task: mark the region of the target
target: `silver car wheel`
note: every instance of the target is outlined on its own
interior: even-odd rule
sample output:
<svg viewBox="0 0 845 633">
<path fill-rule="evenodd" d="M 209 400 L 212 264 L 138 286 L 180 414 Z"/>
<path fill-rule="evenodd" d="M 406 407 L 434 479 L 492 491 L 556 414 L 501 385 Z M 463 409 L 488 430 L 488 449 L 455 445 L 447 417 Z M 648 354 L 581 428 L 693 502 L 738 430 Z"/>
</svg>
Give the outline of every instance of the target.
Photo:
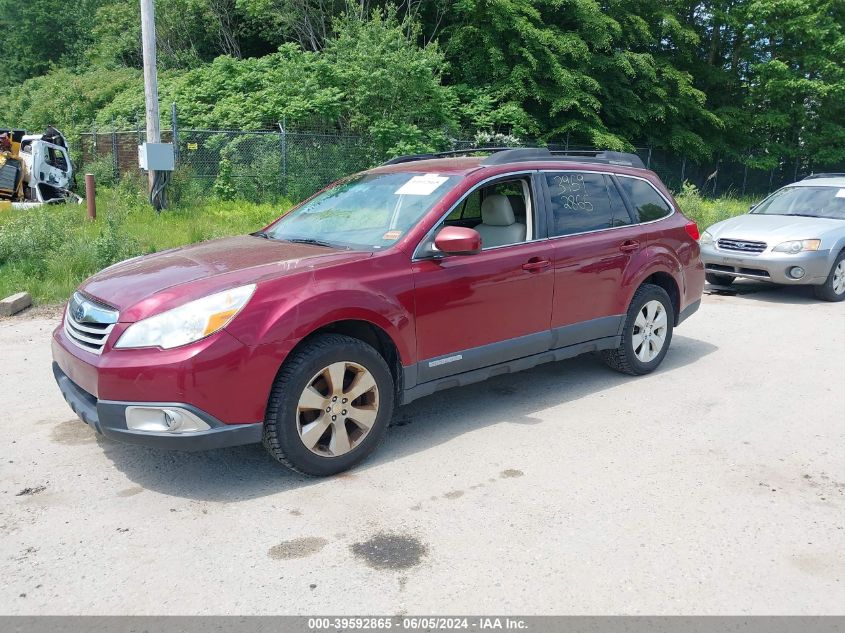
<svg viewBox="0 0 845 633">
<path fill-rule="evenodd" d="M 832 287 L 835 294 L 838 295 L 845 293 L 845 260 L 841 260 L 834 270 L 832 283 Z"/>
<path fill-rule="evenodd" d="M 642 307 L 635 321 L 632 331 L 632 347 L 637 358 L 644 363 L 650 362 L 658 356 L 665 345 L 668 323 L 668 319 L 664 305 L 659 301 L 651 300 Z"/>
<path fill-rule="evenodd" d="M 322 457 L 336 457 L 346 454 L 358 446 L 366 437 L 378 418 L 379 394 L 375 378 L 366 368 L 356 363 L 342 361 L 330 364 L 312 377 L 300 396 L 297 407 L 297 428 L 301 441 L 312 452 Z"/>
</svg>

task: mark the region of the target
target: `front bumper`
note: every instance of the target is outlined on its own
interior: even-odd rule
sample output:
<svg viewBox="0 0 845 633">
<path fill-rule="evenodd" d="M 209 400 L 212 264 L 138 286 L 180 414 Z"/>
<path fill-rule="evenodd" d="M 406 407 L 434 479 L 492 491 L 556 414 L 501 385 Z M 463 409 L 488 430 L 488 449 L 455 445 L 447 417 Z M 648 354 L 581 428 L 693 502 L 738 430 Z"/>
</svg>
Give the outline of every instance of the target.
<svg viewBox="0 0 845 633">
<path fill-rule="evenodd" d="M 722 275 L 753 279 L 788 285 L 812 285 L 824 283 L 830 271 L 830 250 L 804 252 L 796 254 L 774 253 L 769 250 L 757 255 L 721 249 L 714 244 L 701 245 L 701 258 L 705 265 L 705 272 Z M 787 271 L 798 265 L 806 271 L 801 279 L 792 278 Z"/>
<path fill-rule="evenodd" d="M 223 424 L 208 414 L 190 405 L 179 403 L 136 403 L 99 400 L 73 382 L 62 370 L 55 361 L 52 366 L 55 379 L 65 399 L 79 418 L 100 434 L 119 441 L 151 447 L 195 451 L 235 446 L 260 442 L 262 438 L 262 423 L 236 424 Z M 141 431 L 127 428 L 125 412 L 129 406 L 160 406 L 188 410 L 212 427 L 206 430 L 180 433 Z"/>
</svg>

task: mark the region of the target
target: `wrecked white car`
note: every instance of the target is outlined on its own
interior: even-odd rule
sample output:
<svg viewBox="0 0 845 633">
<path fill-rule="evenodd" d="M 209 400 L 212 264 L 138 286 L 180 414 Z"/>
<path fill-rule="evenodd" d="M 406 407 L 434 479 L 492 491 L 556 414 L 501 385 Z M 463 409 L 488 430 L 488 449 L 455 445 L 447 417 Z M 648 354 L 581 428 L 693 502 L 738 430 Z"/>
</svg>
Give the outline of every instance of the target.
<svg viewBox="0 0 845 633">
<path fill-rule="evenodd" d="M 51 126 L 42 134 L 28 134 L 22 130 L 0 129 L 0 208 L 24 208 L 48 203 L 80 202 L 80 198 L 72 192 L 74 182 L 72 165 L 65 137 L 57 130 Z"/>
</svg>

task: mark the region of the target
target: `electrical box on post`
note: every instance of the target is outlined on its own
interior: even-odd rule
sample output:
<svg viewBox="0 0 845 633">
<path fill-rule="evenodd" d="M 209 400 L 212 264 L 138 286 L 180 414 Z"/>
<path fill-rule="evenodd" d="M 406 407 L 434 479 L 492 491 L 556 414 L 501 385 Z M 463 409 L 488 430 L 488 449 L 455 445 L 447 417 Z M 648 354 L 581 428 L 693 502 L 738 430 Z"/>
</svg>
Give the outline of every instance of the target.
<svg viewBox="0 0 845 633">
<path fill-rule="evenodd" d="M 173 171 L 175 167 L 175 162 L 173 145 L 169 143 L 144 143 L 138 146 L 139 166 L 142 169 L 148 171 Z"/>
</svg>

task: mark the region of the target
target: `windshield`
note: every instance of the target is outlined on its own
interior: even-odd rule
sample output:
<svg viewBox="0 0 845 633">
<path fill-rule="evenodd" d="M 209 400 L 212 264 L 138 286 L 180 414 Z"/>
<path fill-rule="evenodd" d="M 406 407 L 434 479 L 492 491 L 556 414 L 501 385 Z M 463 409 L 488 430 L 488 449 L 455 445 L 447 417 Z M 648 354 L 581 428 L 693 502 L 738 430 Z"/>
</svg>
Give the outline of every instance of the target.
<svg viewBox="0 0 845 633">
<path fill-rule="evenodd" d="M 793 215 L 824 218 L 841 219 L 845 220 L 845 188 L 826 186 L 795 186 L 784 188 L 776 192 L 766 199 L 750 212 L 756 214 L 781 215 Z"/>
<path fill-rule="evenodd" d="M 265 232 L 266 237 L 279 240 L 311 242 L 354 249 L 383 249 L 395 243 L 431 209 L 461 177 L 430 173 L 390 173 L 386 174 L 365 174 L 353 177 L 323 192 L 282 218 Z"/>
</svg>

